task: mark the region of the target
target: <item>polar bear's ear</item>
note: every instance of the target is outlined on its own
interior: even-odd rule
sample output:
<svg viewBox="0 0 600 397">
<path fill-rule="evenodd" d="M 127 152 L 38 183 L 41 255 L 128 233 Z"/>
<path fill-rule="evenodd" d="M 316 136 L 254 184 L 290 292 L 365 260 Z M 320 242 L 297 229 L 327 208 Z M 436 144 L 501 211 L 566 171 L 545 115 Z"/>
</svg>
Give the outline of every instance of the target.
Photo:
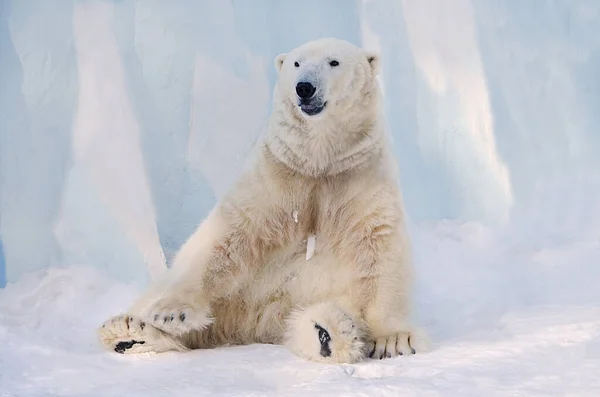
<svg viewBox="0 0 600 397">
<path fill-rule="evenodd" d="M 280 71 L 282 67 L 286 57 L 287 57 L 287 53 L 283 53 L 276 56 L 275 61 L 274 63 L 277 71 Z"/>
<path fill-rule="evenodd" d="M 380 59 L 379 54 L 378 54 L 374 52 L 367 52 L 367 59 L 370 65 L 374 75 L 378 74 L 380 70 Z"/>
</svg>

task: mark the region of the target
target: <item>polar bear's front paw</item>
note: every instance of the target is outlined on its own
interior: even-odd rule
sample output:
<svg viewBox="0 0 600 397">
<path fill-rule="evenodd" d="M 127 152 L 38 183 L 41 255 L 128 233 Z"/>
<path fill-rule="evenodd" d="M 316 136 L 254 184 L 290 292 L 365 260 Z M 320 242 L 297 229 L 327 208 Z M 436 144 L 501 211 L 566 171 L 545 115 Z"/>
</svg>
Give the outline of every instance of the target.
<svg viewBox="0 0 600 397">
<path fill-rule="evenodd" d="M 285 344 L 290 350 L 300 356 L 313 361 L 332 363 L 354 363 L 364 358 L 365 354 L 363 334 L 361 327 L 357 325 L 352 317 L 333 303 L 321 303 L 300 311 L 293 312 L 288 319 Z"/>
<path fill-rule="evenodd" d="M 423 335 L 417 332 L 407 332 L 399 332 L 390 336 L 377 338 L 367 344 L 368 355 L 370 358 L 381 359 L 395 357 L 399 355 L 403 355 L 405 356 L 414 354 L 417 352 L 422 352 L 428 349 L 427 345 L 428 343 Z"/>
<path fill-rule="evenodd" d="M 203 309 L 197 305 L 186 303 L 173 299 L 161 299 L 156 302 L 143 314 L 146 321 L 155 327 L 171 335 L 179 336 L 194 331 L 202 330 L 212 323 L 212 319 L 209 316 L 209 312 L 207 308 Z"/>
</svg>

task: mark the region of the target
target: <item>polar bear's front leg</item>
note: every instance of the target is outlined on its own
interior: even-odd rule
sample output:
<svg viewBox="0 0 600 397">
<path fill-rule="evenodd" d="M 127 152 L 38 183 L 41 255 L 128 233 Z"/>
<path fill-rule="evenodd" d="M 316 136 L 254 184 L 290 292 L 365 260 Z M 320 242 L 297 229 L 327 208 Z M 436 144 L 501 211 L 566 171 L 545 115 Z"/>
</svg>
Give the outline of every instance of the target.
<svg viewBox="0 0 600 397">
<path fill-rule="evenodd" d="M 213 211 L 180 249 L 171 268 L 150 286 L 134 303 L 126 314 L 113 317 L 104 323 L 99 331 L 101 342 L 106 348 L 122 353 L 159 352 L 171 350 L 186 350 L 183 341 L 187 340 L 190 333 L 201 331 L 212 323 L 210 308 L 211 298 L 227 292 L 227 289 L 206 290 L 207 280 L 215 280 L 214 274 L 228 265 L 232 271 L 231 263 L 224 262 L 219 250 L 220 244 L 232 232 L 223 227 L 224 223 Z M 229 283 L 228 288 L 235 288 L 234 283 Z M 224 276 L 223 283 L 227 281 Z"/>
<path fill-rule="evenodd" d="M 213 211 L 209 215 L 181 247 L 174 259 L 172 267 L 149 287 L 137 300 L 129 311 L 130 314 L 141 319 L 146 323 L 170 335 L 181 336 L 193 331 L 198 331 L 204 329 L 212 323 L 210 312 L 210 299 L 203 287 L 203 281 L 207 269 L 207 265 L 213 256 L 213 248 L 223 233 L 217 214 Z"/>
<path fill-rule="evenodd" d="M 413 326 L 410 321 L 411 285 L 411 264 L 408 255 L 396 252 L 396 257 L 385 259 L 375 265 L 374 276 L 363 279 L 362 285 L 363 291 L 369 291 L 362 296 L 368 303 L 364 311 L 364 318 L 369 327 L 368 350 L 367 355 L 372 358 L 382 359 L 394 357 L 400 355 L 409 355 L 428 350 L 428 342 L 424 333 Z M 386 255 L 381 255 L 384 259 Z"/>
<path fill-rule="evenodd" d="M 368 356 L 378 358 L 385 358 L 413 354 L 427 349 L 428 344 L 422 332 L 418 331 L 411 325 L 410 313 L 413 272 L 412 256 L 407 232 L 403 223 L 403 212 L 396 192 L 387 188 L 381 188 L 372 196 L 365 196 L 365 201 L 355 203 L 355 227 L 344 234 L 339 247 L 339 253 L 342 259 L 352 267 L 356 278 L 353 288 L 355 301 L 359 302 L 363 317 L 368 326 Z"/>
<path fill-rule="evenodd" d="M 364 329 L 359 320 L 333 302 L 322 302 L 303 309 L 292 311 L 287 320 L 284 344 L 288 349 L 299 356 L 312 361 L 331 363 L 352 363 L 362 360 L 365 356 Z"/>
<path fill-rule="evenodd" d="M 378 264 L 380 271 L 378 276 L 371 278 L 364 283 L 363 287 L 372 292 L 367 295 L 368 304 L 364 312 L 365 320 L 369 327 L 368 356 L 377 359 L 389 358 L 401 355 L 409 355 L 428 350 L 429 343 L 424 333 L 413 326 L 410 320 L 410 289 L 411 277 L 409 268 L 410 264 L 409 259 L 405 254 L 401 256 Z"/>
<path fill-rule="evenodd" d="M 261 264 L 265 253 L 285 243 L 287 238 L 286 228 L 295 225 L 292 218 L 282 209 L 276 206 L 265 205 L 266 200 L 259 196 L 252 200 L 247 200 L 243 190 L 234 197 L 219 204 L 178 252 L 167 280 L 140 300 L 131 313 L 139 316 L 157 328 L 174 335 L 182 335 L 194 330 L 201 330 L 211 324 L 211 302 L 234 295 L 251 279 L 250 275 Z M 240 202 L 236 201 L 238 196 L 242 197 Z M 262 190 L 254 194 L 261 194 Z"/>
</svg>

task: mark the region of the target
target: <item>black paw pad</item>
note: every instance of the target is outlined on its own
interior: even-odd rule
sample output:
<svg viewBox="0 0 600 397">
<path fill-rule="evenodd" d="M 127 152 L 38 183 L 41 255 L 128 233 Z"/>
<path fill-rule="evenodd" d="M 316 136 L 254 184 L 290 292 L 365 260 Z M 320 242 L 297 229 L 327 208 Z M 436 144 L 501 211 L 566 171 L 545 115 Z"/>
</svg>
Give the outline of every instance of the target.
<svg viewBox="0 0 600 397">
<path fill-rule="evenodd" d="M 181 313 L 179 317 L 180 321 L 183 322 L 184 322 L 186 318 L 186 314 L 185 313 Z"/>
<path fill-rule="evenodd" d="M 123 341 L 118 343 L 115 348 L 115 352 L 122 354 L 127 350 L 131 348 L 136 344 L 145 344 L 145 341 L 140 341 L 133 340 L 129 341 Z"/>
<path fill-rule="evenodd" d="M 318 336 L 320 344 L 321 344 L 320 355 L 324 357 L 330 357 L 332 352 L 331 353 L 330 343 L 331 339 L 330 335 L 326 329 L 319 325 L 320 324 L 315 323 L 315 327 L 318 331 Z"/>
<path fill-rule="evenodd" d="M 154 321 L 158 321 L 159 317 L 159 315 L 157 314 L 155 314 L 154 319 Z"/>
</svg>

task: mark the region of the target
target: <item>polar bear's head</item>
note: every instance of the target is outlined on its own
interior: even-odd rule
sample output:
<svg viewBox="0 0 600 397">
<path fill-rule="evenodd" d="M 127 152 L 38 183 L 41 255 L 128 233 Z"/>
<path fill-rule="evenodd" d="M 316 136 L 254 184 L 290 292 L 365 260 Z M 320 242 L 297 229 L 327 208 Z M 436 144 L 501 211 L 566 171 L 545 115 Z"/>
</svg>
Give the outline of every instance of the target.
<svg viewBox="0 0 600 397">
<path fill-rule="evenodd" d="M 376 79 L 379 69 L 379 59 L 377 55 L 366 51 L 346 41 L 332 38 L 326 38 L 309 42 L 285 54 L 278 55 L 275 59 L 275 66 L 279 73 L 276 89 L 277 101 L 284 102 L 289 110 L 308 122 L 321 120 L 335 114 L 334 120 L 340 121 L 345 114 L 360 112 L 358 108 L 371 106 L 368 100 L 376 84 Z"/>
<path fill-rule="evenodd" d="M 379 68 L 379 57 L 346 41 L 332 38 L 325 38 L 306 43 L 286 54 L 275 57 L 275 66 L 280 74 L 273 93 L 273 108 L 266 137 L 266 150 L 280 162 L 299 173 L 313 177 L 332 175 L 376 161 L 382 148 L 384 131 L 382 110 L 380 104 L 380 91 L 377 79 Z"/>
</svg>

